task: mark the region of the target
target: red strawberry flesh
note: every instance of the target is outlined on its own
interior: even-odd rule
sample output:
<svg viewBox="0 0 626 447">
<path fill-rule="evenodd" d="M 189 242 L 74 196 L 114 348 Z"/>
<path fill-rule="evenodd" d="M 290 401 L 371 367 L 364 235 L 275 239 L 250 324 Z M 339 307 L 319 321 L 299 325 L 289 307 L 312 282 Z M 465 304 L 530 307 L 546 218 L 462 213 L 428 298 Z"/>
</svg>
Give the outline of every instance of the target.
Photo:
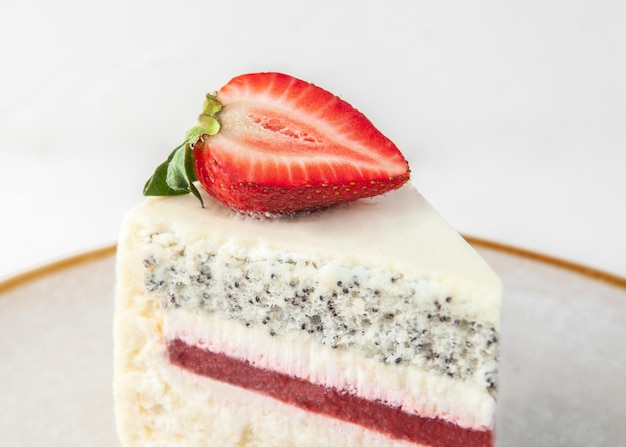
<svg viewBox="0 0 626 447">
<path fill-rule="evenodd" d="M 221 127 L 216 135 L 201 137 L 194 147 L 194 155 L 196 175 L 207 192 L 231 207 L 242 211 L 278 214 L 287 214 L 324 208 L 340 203 L 380 194 L 399 187 L 409 179 L 408 164 L 396 146 L 372 125 L 366 117 L 347 103 L 327 91 L 307 82 L 279 73 L 255 73 L 234 78 L 218 92 L 217 97 L 223 107 L 218 116 Z"/>
</svg>

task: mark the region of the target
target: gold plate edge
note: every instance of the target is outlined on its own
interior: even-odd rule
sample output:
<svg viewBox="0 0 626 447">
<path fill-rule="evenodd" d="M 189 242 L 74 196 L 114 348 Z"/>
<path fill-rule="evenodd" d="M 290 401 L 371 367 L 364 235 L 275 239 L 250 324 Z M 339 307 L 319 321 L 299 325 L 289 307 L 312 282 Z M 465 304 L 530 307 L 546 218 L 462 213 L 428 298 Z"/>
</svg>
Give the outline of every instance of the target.
<svg viewBox="0 0 626 447">
<path fill-rule="evenodd" d="M 71 268 L 77 265 L 96 261 L 106 257 L 114 255 L 117 249 L 116 243 L 99 248 L 86 251 L 44 264 L 9 277 L 0 281 L 0 295 L 4 294 L 13 289 L 46 276 Z"/>
<path fill-rule="evenodd" d="M 480 247 L 506 253 L 515 256 L 528 259 L 561 268 L 576 273 L 580 274 L 594 280 L 607 283 L 626 290 L 626 278 L 598 269 L 585 265 L 543 253 L 503 243 L 468 235 L 462 235 L 467 242 L 474 247 Z"/>
</svg>

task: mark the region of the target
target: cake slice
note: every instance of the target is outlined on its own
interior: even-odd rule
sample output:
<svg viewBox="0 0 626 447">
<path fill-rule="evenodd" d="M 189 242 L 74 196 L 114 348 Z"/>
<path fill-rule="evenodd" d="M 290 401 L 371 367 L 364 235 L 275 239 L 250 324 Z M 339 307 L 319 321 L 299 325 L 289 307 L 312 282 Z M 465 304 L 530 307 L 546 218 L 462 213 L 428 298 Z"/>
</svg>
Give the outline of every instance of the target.
<svg viewBox="0 0 626 447">
<path fill-rule="evenodd" d="M 115 324 L 117 420 L 125 445 L 295 445 L 401 445 L 400 440 L 426 446 L 490 445 L 494 414 L 498 345 L 500 284 L 493 272 L 410 185 L 380 198 L 368 199 L 321 213 L 286 219 L 260 219 L 239 214 L 205 196 L 205 208 L 197 207 L 190 196 L 150 199 L 127 216 L 118 249 L 118 292 Z"/>
<path fill-rule="evenodd" d="M 330 203 L 304 201 L 304 211 L 269 196 L 246 201 L 244 192 L 231 201 L 209 184 L 195 189 L 193 176 L 177 184 L 201 199 L 203 207 L 190 195 L 179 195 L 171 183 L 147 188 L 170 189 L 174 196 L 149 198 L 126 216 L 118 244 L 114 382 L 118 431 L 124 446 L 492 446 L 496 390 L 501 284 L 496 275 L 467 243 L 436 212 L 411 184 L 401 181 L 385 194 Z M 198 164 L 205 164 L 212 146 L 205 130 L 193 136 L 195 147 L 179 147 Z M 367 183 L 366 179 L 352 178 L 343 188 Z M 254 192 L 262 195 L 272 187 L 262 185 Z M 303 184 L 293 188 L 308 188 L 314 196 L 316 186 Z M 324 183 L 332 190 L 333 178 Z M 382 177 L 372 180 L 381 187 Z M 276 217 L 283 210 L 288 216 Z"/>
</svg>

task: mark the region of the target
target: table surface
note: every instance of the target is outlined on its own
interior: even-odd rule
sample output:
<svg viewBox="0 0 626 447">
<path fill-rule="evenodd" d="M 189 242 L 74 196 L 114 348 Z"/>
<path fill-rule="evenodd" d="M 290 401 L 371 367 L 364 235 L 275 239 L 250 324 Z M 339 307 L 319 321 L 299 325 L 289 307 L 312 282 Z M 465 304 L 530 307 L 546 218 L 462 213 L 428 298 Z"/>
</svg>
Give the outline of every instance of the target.
<svg viewBox="0 0 626 447">
<path fill-rule="evenodd" d="M 115 0 L 97 3 L 62 0 L 51 3 L 43 0 L 0 3 L 0 188 L 2 192 L 0 278 L 79 252 L 115 242 L 124 212 L 141 201 L 142 184 L 194 123 L 206 93 L 217 89 L 235 75 L 255 71 L 281 71 L 315 82 L 347 100 L 363 112 L 402 149 L 412 166 L 412 181 L 457 230 L 462 233 L 533 250 L 626 277 L 626 175 L 626 1 L 431 2 L 402 0 L 321 1 L 312 6 L 282 0 L 227 2 L 203 1 L 159 2 Z"/>
</svg>

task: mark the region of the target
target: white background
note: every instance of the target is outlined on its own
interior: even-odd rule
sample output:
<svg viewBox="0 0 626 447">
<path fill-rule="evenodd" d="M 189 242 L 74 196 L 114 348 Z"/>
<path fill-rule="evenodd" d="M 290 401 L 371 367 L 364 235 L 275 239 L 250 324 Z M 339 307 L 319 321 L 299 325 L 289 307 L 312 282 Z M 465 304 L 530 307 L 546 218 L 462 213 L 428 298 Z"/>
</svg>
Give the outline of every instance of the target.
<svg viewBox="0 0 626 447">
<path fill-rule="evenodd" d="M 205 93 L 219 88 L 233 76 L 249 71 L 282 71 L 311 81 L 343 97 L 362 111 L 401 148 L 411 163 L 414 183 L 459 232 L 530 249 L 626 276 L 626 1 L 461 1 L 369 0 L 300 2 L 282 0 L 246 1 L 156 1 L 0 0 L 0 278 L 55 259 L 115 242 L 123 213 L 142 200 L 141 190 L 146 179 L 195 122 Z"/>
</svg>

